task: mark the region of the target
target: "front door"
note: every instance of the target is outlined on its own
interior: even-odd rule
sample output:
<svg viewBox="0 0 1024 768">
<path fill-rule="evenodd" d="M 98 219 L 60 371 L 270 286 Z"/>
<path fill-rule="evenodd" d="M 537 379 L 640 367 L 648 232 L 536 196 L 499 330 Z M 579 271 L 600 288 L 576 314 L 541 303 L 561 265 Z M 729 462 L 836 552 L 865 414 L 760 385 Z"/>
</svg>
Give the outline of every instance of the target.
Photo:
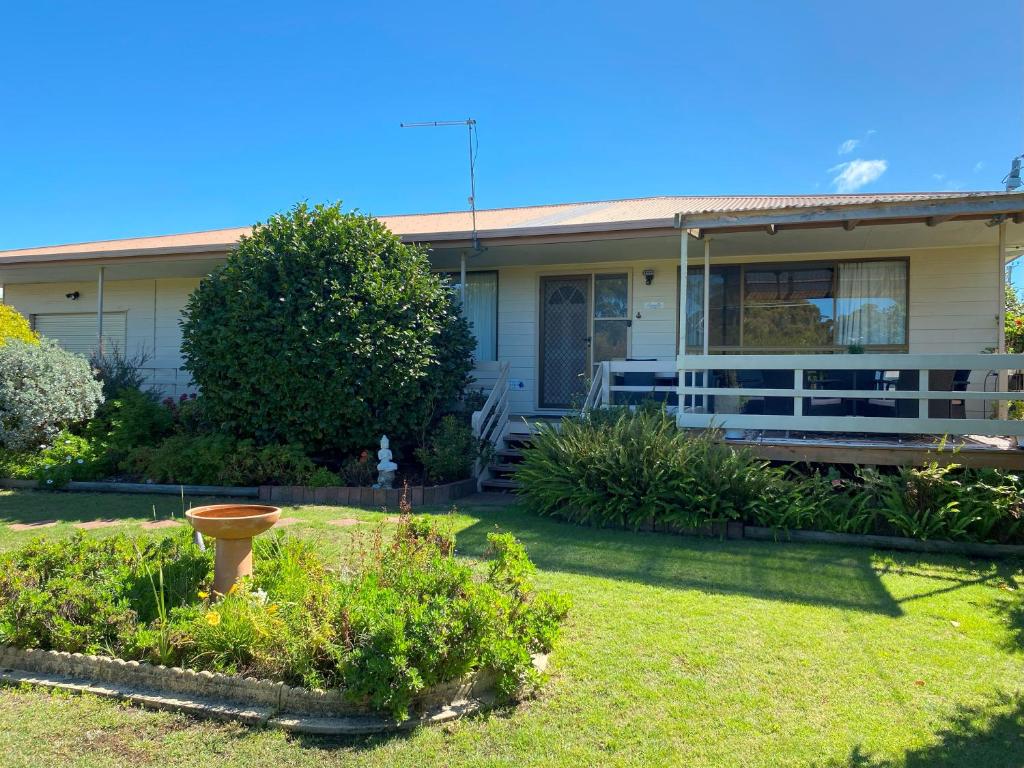
<svg viewBox="0 0 1024 768">
<path fill-rule="evenodd" d="M 540 378 L 539 407 L 544 408 L 569 408 L 580 403 L 586 393 L 585 386 L 590 364 L 591 324 L 590 300 L 591 288 L 591 276 L 541 277 Z"/>
</svg>

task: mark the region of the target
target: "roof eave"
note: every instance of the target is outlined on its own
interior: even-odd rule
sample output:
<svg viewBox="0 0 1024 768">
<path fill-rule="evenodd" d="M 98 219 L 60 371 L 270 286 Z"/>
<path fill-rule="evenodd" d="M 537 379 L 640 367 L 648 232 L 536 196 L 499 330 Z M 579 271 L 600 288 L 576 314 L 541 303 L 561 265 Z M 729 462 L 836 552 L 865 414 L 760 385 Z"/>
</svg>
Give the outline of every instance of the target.
<svg viewBox="0 0 1024 768">
<path fill-rule="evenodd" d="M 977 218 L 1024 213 L 1024 194 L 997 193 L 987 196 L 941 200 L 877 203 L 857 203 L 812 207 L 795 207 L 769 210 L 704 212 L 696 214 L 676 213 L 674 226 L 681 229 L 708 231 L 758 229 L 774 225 L 827 226 L 850 222 L 865 223 L 894 223 L 917 220 L 946 220 L 969 217 Z"/>
</svg>

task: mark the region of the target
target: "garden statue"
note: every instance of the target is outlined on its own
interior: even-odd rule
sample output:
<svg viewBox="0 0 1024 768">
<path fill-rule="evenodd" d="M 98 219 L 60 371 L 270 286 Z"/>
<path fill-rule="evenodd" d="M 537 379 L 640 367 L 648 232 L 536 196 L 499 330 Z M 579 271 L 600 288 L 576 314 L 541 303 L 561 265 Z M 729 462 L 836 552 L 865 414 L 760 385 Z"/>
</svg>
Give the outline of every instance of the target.
<svg viewBox="0 0 1024 768">
<path fill-rule="evenodd" d="M 373 487 L 378 488 L 390 489 L 393 488 L 396 470 L 398 466 L 392 459 L 393 454 L 389 447 L 389 438 L 385 435 L 381 437 L 380 445 L 380 449 L 377 454 L 379 461 L 377 466 L 378 472 L 378 483 Z"/>
</svg>

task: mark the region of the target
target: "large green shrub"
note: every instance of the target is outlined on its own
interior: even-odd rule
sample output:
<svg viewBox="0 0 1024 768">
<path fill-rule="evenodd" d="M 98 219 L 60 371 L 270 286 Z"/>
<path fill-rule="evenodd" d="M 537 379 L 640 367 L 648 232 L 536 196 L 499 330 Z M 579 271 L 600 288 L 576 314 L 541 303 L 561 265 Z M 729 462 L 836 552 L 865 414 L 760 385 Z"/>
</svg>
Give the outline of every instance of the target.
<svg viewBox="0 0 1024 768">
<path fill-rule="evenodd" d="M 673 416 L 656 407 L 645 406 L 634 411 L 620 409 L 586 418 L 565 418 L 558 427 L 541 424 L 517 474 L 524 503 L 533 511 L 589 524 L 637 527 L 656 521 L 692 528 L 714 521 L 738 519 L 753 502 L 769 505 L 779 497 L 780 473 L 743 450 L 734 450 L 721 442 L 713 431 L 691 434 L 678 430 Z"/>
<path fill-rule="evenodd" d="M 300 443 L 313 451 L 352 455 L 387 434 L 399 445 L 411 442 L 457 398 L 466 386 L 474 341 L 447 288 L 431 273 L 425 249 L 404 244 L 373 217 L 342 212 L 339 204 L 310 208 L 302 204 L 257 226 L 240 243 L 224 265 L 201 283 L 184 310 L 182 347 L 187 369 L 203 392 L 207 413 L 214 423 L 238 436 L 262 442 Z"/>
<path fill-rule="evenodd" d="M 62 428 L 83 422 L 92 417 L 102 400 L 101 386 L 95 379 L 85 358 L 65 351 L 51 341 L 44 339 L 37 343 L 11 339 L 4 346 L 0 359 L 0 446 L 13 451 L 34 450 L 49 443 Z"/>
</svg>

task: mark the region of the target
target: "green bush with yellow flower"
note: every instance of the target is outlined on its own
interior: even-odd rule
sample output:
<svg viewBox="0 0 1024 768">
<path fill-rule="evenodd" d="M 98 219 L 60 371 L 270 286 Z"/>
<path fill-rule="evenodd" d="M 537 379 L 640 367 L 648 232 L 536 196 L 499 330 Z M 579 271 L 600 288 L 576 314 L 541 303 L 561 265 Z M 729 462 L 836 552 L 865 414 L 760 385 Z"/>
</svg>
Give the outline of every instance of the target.
<svg viewBox="0 0 1024 768">
<path fill-rule="evenodd" d="M 329 567 L 312 544 L 281 534 L 255 539 L 255 572 L 223 595 L 212 592 L 213 548 L 199 549 L 187 528 L 163 539 L 133 538 L 125 534 L 99 538 L 80 534 L 68 539 L 37 539 L 0 557 L 0 644 L 102 655 L 275 680 L 298 686 L 342 689 L 351 700 L 404 720 L 418 692 L 484 668 L 496 671 L 500 693 L 510 700 L 540 683 L 531 655 L 551 650 L 569 606 L 564 596 L 534 588 L 533 566 L 521 544 L 509 534 L 491 533 L 489 554 L 482 563 L 456 557 L 454 538 L 434 522 L 403 515 L 398 525 L 355 541 L 339 567 Z"/>
</svg>

